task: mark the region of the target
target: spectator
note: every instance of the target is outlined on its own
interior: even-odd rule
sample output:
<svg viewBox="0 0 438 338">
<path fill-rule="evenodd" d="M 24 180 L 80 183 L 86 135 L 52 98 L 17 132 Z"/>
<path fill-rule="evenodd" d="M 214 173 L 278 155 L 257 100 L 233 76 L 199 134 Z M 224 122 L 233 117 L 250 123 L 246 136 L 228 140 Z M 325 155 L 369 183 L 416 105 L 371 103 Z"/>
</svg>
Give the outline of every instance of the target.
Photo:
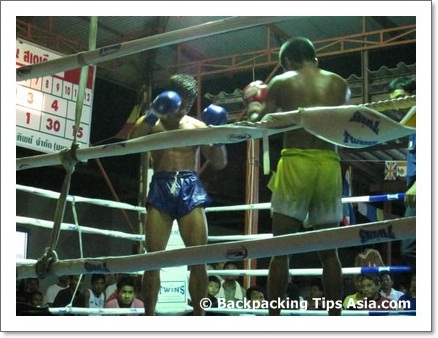
<svg viewBox="0 0 438 338">
<path fill-rule="evenodd" d="M 307 303 L 307 309 L 312 310 L 323 310 L 324 308 L 322 300 L 324 293 L 322 283 L 323 282 L 319 279 L 315 279 L 317 280 L 312 281 L 309 295 L 306 299 Z"/>
<path fill-rule="evenodd" d="M 400 291 L 394 289 L 393 286 L 394 283 L 391 274 L 387 272 L 385 272 L 380 275 L 381 283 L 381 285 L 380 294 L 385 297 L 390 299 L 393 300 L 397 301 L 404 293 Z"/>
<path fill-rule="evenodd" d="M 400 306 L 400 310 L 416 310 L 416 274 L 414 274 L 411 279 L 409 290 L 406 294 L 402 295 L 399 299 L 399 304 L 402 304 L 401 301 L 406 301 L 410 304 L 405 307 Z"/>
<path fill-rule="evenodd" d="M 363 274 L 362 276 L 361 289 L 364 299 L 356 304 L 354 308 L 361 310 L 372 310 L 376 311 L 383 310 L 395 310 L 396 308 L 393 304 L 388 298 L 381 296 L 379 292 L 381 284 L 380 279 L 378 274 Z"/>
<path fill-rule="evenodd" d="M 262 302 L 267 298 L 265 297 L 266 293 L 265 291 L 262 287 L 255 285 L 253 286 L 252 286 L 246 290 L 246 296 L 247 300 L 249 300 L 252 307 L 255 308 L 261 308 Z"/>
<path fill-rule="evenodd" d="M 80 286 L 82 282 L 82 275 L 70 275 L 70 284 L 68 288 L 59 291 L 57 295 L 54 300 L 53 307 L 65 307 L 71 304 L 71 306 L 76 307 L 85 307 L 85 298 L 80 289 Z"/>
<path fill-rule="evenodd" d="M 91 277 L 91 289 L 85 289 L 83 294 L 85 298 L 85 307 L 90 308 L 103 308 L 105 303 L 105 294 L 104 292 L 106 283 L 104 274 L 93 274 Z"/>
<path fill-rule="evenodd" d="M 47 288 L 44 299 L 44 304 L 48 305 L 49 307 L 53 306 L 54 301 L 59 291 L 68 288 L 70 282 L 69 277 L 70 276 L 65 275 L 58 277 L 58 281 L 57 283 L 52 285 Z"/>
<path fill-rule="evenodd" d="M 109 301 L 105 304 L 104 308 L 144 308 L 144 303 L 140 299 L 136 298 L 135 285 L 135 281 L 133 277 L 130 276 L 126 277 L 122 277 L 117 283 L 117 298 Z"/>
<path fill-rule="evenodd" d="M 243 300 L 246 294 L 246 290 L 237 280 L 237 275 L 223 275 L 223 280 L 217 298 L 224 298 L 227 304 L 230 302 L 234 302 L 238 300 Z M 237 270 L 237 262 L 229 261 L 224 264 L 223 270 Z"/>
<path fill-rule="evenodd" d="M 358 302 L 363 300 L 364 296 L 361 290 L 361 284 L 363 279 L 363 275 L 360 275 L 353 279 L 353 281 L 356 291 L 354 294 L 348 295 L 344 298 L 343 304 L 343 308 L 346 309 L 355 309 L 356 305 Z"/>
<path fill-rule="evenodd" d="M 43 295 L 41 291 L 35 290 L 29 294 L 29 304 L 36 307 L 42 307 L 44 304 L 43 299 Z"/>
</svg>

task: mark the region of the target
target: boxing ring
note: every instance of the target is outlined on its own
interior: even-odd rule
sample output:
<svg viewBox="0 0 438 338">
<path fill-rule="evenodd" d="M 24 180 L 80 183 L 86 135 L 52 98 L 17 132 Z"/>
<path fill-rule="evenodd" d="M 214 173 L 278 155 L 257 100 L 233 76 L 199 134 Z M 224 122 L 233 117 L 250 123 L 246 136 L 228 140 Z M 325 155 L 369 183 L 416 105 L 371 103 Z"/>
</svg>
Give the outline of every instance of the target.
<svg viewBox="0 0 438 338">
<path fill-rule="evenodd" d="M 209 244 L 205 245 L 165 251 L 115 257 L 95 257 L 59 260 L 55 251 L 60 231 L 78 231 L 80 235 L 89 233 L 135 241 L 145 241 L 144 235 L 126 233 L 80 226 L 77 222 L 73 224 L 62 223 L 66 203 L 88 203 L 105 207 L 124 209 L 146 214 L 145 208 L 122 203 L 68 195 L 69 184 L 68 179 L 78 162 L 112 156 L 121 156 L 178 146 L 191 146 L 216 143 L 228 144 L 263 138 L 263 154 L 264 172 L 269 173 L 269 136 L 291 130 L 302 128 L 328 141 L 341 146 L 356 148 L 366 147 L 402 137 L 415 132 L 415 128 L 400 124 L 381 114 L 377 110 L 412 107 L 415 114 L 415 97 L 378 102 L 373 104 L 330 107 L 301 108 L 291 112 L 268 114 L 260 123 L 241 123 L 195 130 L 174 130 L 101 146 L 80 148 L 73 144 L 71 148 L 57 153 L 16 159 L 16 171 L 63 164 L 67 173 L 61 193 L 17 185 L 18 190 L 44 197 L 58 200 L 55 222 L 17 216 L 16 223 L 52 229 L 52 243 L 41 259 L 16 262 L 16 279 L 74 274 L 83 275 L 97 273 L 135 273 L 181 265 L 191 265 L 223 261 L 253 259 L 280 255 L 312 252 L 320 250 L 350 247 L 408 239 L 416 236 L 416 217 L 410 217 L 281 236 L 263 235 L 223 236 L 209 237 Z M 17 69 L 17 81 L 103 61 L 176 42 L 219 33 L 224 30 L 239 29 L 282 18 L 265 18 L 263 22 L 257 16 L 252 19 L 222 21 L 208 27 L 204 26 L 144 40 L 77 54 L 56 60 Z M 119 314 L 141 314 L 143 309 L 84 309 L 68 307 L 49 310 L 53 313 L 96 314 L 114 315 Z M 207 213 L 225 211 L 270 209 L 270 203 L 256 204 L 205 209 Z M 349 203 L 364 201 L 403 199 L 403 194 L 368 196 L 343 200 Z M 326 311 L 282 310 L 283 315 L 327 315 Z M 318 124 L 320 113 L 332 120 L 333 129 Z M 342 315 L 377 315 L 371 311 L 344 311 Z M 320 275 L 321 270 L 303 271 L 291 270 L 292 274 Z M 266 271 L 236 271 L 241 274 L 266 275 Z M 345 273 L 358 274 L 363 270 L 350 270 L 346 268 Z M 252 314 L 265 314 L 264 310 L 252 310 Z M 388 311 L 379 315 L 395 315 L 400 313 Z M 397 267 L 386 267 L 393 270 L 397 272 Z M 414 313 L 403 312 L 399 314 L 410 315 Z M 379 130 L 376 134 L 376 122 Z"/>
<path fill-rule="evenodd" d="M 220 241 L 225 243 L 202 246 L 145 254 L 116 257 L 101 257 L 72 259 L 53 262 L 50 271 L 57 276 L 68 274 L 117 273 L 141 273 L 146 270 L 159 269 L 186 264 L 213 263 L 218 261 L 268 257 L 274 255 L 310 252 L 322 249 L 347 247 L 398 240 L 415 236 L 415 217 L 411 217 L 327 230 L 314 231 L 306 233 L 274 237 L 270 234 L 223 236 L 208 236 L 209 243 Z M 80 236 L 87 234 L 95 234 L 133 241 L 145 241 L 144 235 L 131 234 L 118 231 L 106 230 L 74 224 L 61 223 L 61 231 L 77 231 Z M 143 309 L 90 309 L 66 307 L 64 308 L 50 308 L 51 313 L 60 315 L 67 314 L 132 315 L 145 313 Z M 78 202 L 145 213 L 145 208 L 118 202 L 69 195 L 67 199 L 74 205 Z M 377 273 L 384 271 L 398 273 L 410 271 L 410 267 L 390 267 L 343 268 L 343 274 Z M 38 277 L 35 268 L 36 260 L 17 261 L 16 275 L 18 279 L 33 277 Z M 344 198 L 343 203 L 353 203 L 361 201 L 384 201 L 402 199 L 405 194 L 389 194 L 385 195 L 353 197 Z M 255 209 L 270 209 L 270 203 L 259 203 L 261 204 L 205 208 L 206 213 Z M 261 269 L 259 270 L 208 270 L 207 274 L 223 274 L 239 276 L 267 276 L 269 270 Z M 59 193 L 32 187 L 17 185 L 17 190 L 38 196 L 54 199 L 59 198 Z M 19 224 L 53 229 L 53 222 L 49 221 L 18 216 L 15 221 Z M 394 312 L 390 311 L 375 313 L 371 311 L 355 311 L 349 310 L 342 314 L 346 316 L 375 315 L 409 315 L 404 311 Z M 294 276 L 321 276 L 323 269 L 291 269 L 290 274 Z M 326 315 L 325 311 L 298 310 L 284 310 L 284 315 L 299 316 L 310 315 Z M 257 309 L 244 309 L 253 315 L 265 315 L 267 310 Z M 236 314 L 246 313 L 245 311 L 236 309 L 230 312 Z M 227 312 L 220 309 L 214 313 Z M 312 243 L 311 247 L 306 243 Z"/>
</svg>

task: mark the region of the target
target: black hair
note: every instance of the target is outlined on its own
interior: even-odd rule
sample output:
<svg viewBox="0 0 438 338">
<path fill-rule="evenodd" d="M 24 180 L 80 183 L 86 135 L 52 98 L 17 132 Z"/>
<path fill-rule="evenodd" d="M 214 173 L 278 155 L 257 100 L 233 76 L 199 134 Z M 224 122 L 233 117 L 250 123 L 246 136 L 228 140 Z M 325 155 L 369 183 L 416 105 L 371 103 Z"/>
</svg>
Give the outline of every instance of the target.
<svg viewBox="0 0 438 338">
<path fill-rule="evenodd" d="M 282 66 L 285 67 L 285 60 L 287 59 L 292 62 L 301 63 L 305 61 L 312 61 L 316 58 L 316 54 L 315 49 L 313 43 L 309 39 L 302 37 L 297 37 L 287 41 L 281 46 L 279 54 L 279 58 Z"/>
<path fill-rule="evenodd" d="M 257 291 L 263 294 L 266 299 L 266 296 L 265 291 L 262 287 L 255 285 L 250 287 L 246 290 L 246 297 L 249 301 L 251 298 L 251 296 L 252 292 Z"/>
<path fill-rule="evenodd" d="M 117 282 L 116 286 L 118 290 L 120 290 L 125 286 L 130 286 L 134 288 L 135 288 L 135 284 L 134 279 L 133 277 L 127 276 L 128 277 L 123 277 Z"/>
<path fill-rule="evenodd" d="M 177 92 L 181 97 L 181 98 L 189 101 L 196 98 L 198 94 L 198 90 L 197 83 L 194 77 L 189 75 L 181 74 L 177 74 L 170 77 L 169 82 L 167 89 L 173 91 Z"/>
<path fill-rule="evenodd" d="M 221 285 L 221 281 L 218 276 L 214 275 L 210 275 L 208 279 L 208 282 L 214 282 L 219 285 L 220 288 Z"/>
<path fill-rule="evenodd" d="M 105 275 L 103 274 L 92 274 L 91 279 L 91 284 L 92 284 L 97 281 L 101 279 L 105 280 Z"/>
<path fill-rule="evenodd" d="M 379 275 L 375 273 L 370 273 L 372 274 L 361 274 L 362 278 L 365 279 L 371 280 L 375 285 L 380 285 L 380 279 Z"/>
<path fill-rule="evenodd" d="M 390 92 L 394 91 L 398 89 L 402 89 L 406 91 L 406 92 L 413 93 L 416 91 L 416 82 L 415 78 L 411 77 L 400 77 L 391 81 L 388 86 Z"/>
</svg>

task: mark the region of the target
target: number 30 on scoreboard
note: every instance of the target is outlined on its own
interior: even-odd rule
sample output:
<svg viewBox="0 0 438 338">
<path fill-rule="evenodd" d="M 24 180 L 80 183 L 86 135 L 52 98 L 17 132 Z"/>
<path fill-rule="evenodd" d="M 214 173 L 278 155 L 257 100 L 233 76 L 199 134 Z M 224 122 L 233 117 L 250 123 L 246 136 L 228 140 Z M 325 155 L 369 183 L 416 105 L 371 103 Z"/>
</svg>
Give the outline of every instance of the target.
<svg viewBox="0 0 438 338">
<path fill-rule="evenodd" d="M 80 69 L 67 71 L 49 76 L 18 82 L 16 86 L 16 145 L 27 148 L 47 153 L 59 151 L 70 147 L 75 134 L 78 143 L 88 147 L 89 143 L 94 81 L 94 67 L 90 66 L 81 115 L 80 125 L 75 128 L 76 110 L 76 105 L 79 87 Z M 61 57 L 61 55 L 21 40 L 16 40 L 16 67 L 52 60 Z"/>
</svg>

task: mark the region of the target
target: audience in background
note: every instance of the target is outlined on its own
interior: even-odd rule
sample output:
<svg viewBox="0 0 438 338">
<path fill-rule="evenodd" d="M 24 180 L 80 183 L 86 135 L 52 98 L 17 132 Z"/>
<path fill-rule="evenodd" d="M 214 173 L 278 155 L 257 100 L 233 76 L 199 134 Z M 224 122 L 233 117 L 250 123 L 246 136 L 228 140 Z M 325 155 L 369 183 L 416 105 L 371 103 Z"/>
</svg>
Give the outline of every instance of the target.
<svg viewBox="0 0 438 338">
<path fill-rule="evenodd" d="M 68 288 L 70 281 L 69 276 L 65 275 L 58 277 L 58 281 L 57 283 L 52 285 L 47 288 L 44 298 L 44 304 L 49 306 L 49 307 L 53 306 L 54 301 L 59 291 Z"/>
<path fill-rule="evenodd" d="M 400 302 L 403 301 L 409 302 L 409 306 L 400 306 L 399 310 L 416 310 L 416 274 L 413 274 L 411 278 L 410 285 L 408 292 L 400 297 L 399 300 L 399 304 L 403 304 Z"/>
<path fill-rule="evenodd" d="M 135 286 L 135 279 L 131 276 L 127 276 L 121 278 L 117 283 L 117 298 L 110 300 L 106 302 L 104 308 L 144 308 L 144 304 L 141 300 L 136 297 Z"/>
<path fill-rule="evenodd" d="M 389 299 L 397 301 L 404 293 L 393 288 L 393 284 L 394 284 L 392 276 L 389 272 L 385 272 L 380 274 L 381 284 L 380 294 L 385 297 Z"/>
</svg>

